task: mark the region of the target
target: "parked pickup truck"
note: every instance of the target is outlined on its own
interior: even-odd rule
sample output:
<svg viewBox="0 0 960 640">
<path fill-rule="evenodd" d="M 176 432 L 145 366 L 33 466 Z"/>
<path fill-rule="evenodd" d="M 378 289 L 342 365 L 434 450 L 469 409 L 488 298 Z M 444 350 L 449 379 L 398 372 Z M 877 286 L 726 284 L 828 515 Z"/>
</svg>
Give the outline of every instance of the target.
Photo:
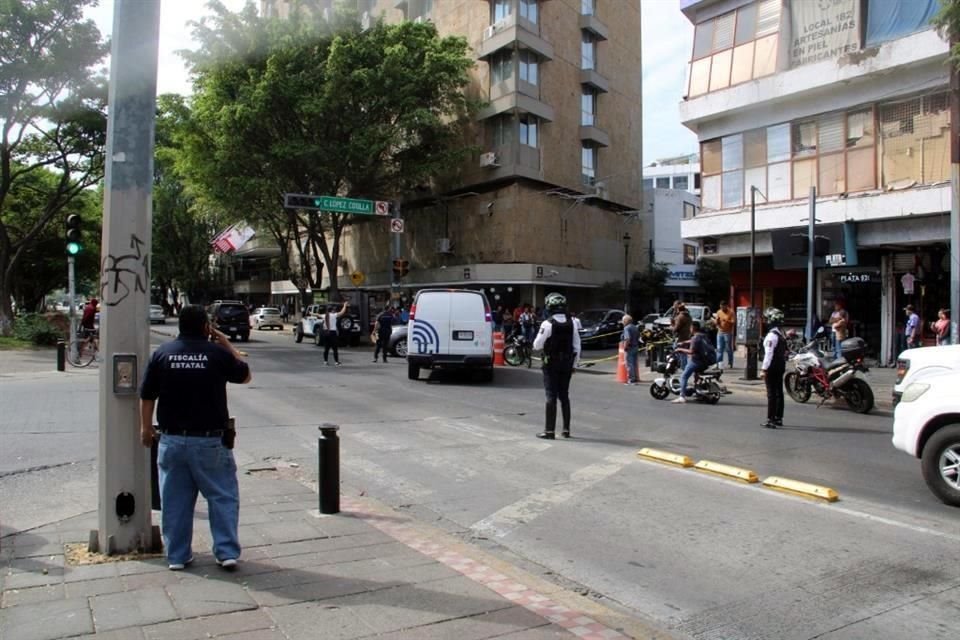
<svg viewBox="0 0 960 640">
<path fill-rule="evenodd" d="M 708 306 L 699 304 L 688 304 L 684 303 L 686 308 L 690 315 L 692 321 L 699 321 L 701 328 L 705 326 L 707 321 L 712 317 L 712 312 Z M 667 327 L 671 326 L 673 319 L 674 308 L 672 307 L 659 318 L 654 321 L 655 324 Z"/>
</svg>

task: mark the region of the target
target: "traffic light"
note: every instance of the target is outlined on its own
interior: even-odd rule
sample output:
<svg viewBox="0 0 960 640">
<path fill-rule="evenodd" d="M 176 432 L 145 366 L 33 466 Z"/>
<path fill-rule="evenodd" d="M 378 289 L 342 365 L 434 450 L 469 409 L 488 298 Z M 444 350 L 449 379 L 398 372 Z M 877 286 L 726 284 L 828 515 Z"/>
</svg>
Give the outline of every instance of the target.
<svg viewBox="0 0 960 640">
<path fill-rule="evenodd" d="M 75 256 L 82 250 L 82 234 L 81 230 L 82 220 L 80 215 L 76 214 L 70 214 L 66 220 L 66 230 L 65 234 L 66 246 L 66 251 L 68 255 Z"/>
<path fill-rule="evenodd" d="M 321 209 L 321 198 L 317 196 L 302 194 L 295 194 L 287 193 L 285 196 L 285 208 L 294 208 L 316 210 Z"/>
<path fill-rule="evenodd" d="M 399 279 L 403 277 L 409 273 L 409 261 L 404 259 L 398 259 L 393 261 L 393 272 L 395 279 Z"/>
</svg>

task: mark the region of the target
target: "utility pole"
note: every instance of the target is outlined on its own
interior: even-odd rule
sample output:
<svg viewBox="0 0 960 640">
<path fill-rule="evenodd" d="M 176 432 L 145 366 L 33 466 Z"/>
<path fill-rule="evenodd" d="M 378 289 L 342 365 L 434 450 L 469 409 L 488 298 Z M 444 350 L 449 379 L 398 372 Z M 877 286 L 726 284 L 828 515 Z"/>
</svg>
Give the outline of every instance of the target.
<svg viewBox="0 0 960 640">
<path fill-rule="evenodd" d="M 154 547 L 157 541 L 151 524 L 150 451 L 141 444 L 137 387 L 149 352 L 148 310 L 150 286 L 151 206 L 160 0 L 115 0 L 112 39 L 100 291 L 101 305 L 101 351 L 103 355 L 100 374 L 99 489 L 97 538 L 91 537 L 91 546 L 106 554 L 124 553 Z"/>
<path fill-rule="evenodd" d="M 950 64 L 951 112 L 950 123 L 951 145 L 951 209 L 949 225 L 950 279 L 950 300 L 951 320 L 950 324 L 951 344 L 960 344 L 960 330 L 957 325 L 960 321 L 960 75 L 955 62 L 951 59 Z M 950 45 L 951 56 L 957 43 L 956 38 L 951 38 Z"/>
<path fill-rule="evenodd" d="M 76 337 L 77 333 L 76 328 L 75 286 L 75 256 L 69 254 L 67 258 L 68 268 L 68 284 L 69 306 L 69 337 L 70 361 L 75 362 L 78 355 L 76 351 L 77 347 Z"/>
<path fill-rule="evenodd" d="M 391 295 L 392 303 L 394 307 L 400 307 L 400 277 L 393 269 L 393 265 L 402 258 L 401 253 L 401 242 L 402 238 L 400 233 L 391 233 Z M 397 199 L 392 208 L 392 219 L 401 219 L 402 215 L 401 205 L 401 201 Z"/>
<path fill-rule="evenodd" d="M 755 219 L 756 197 L 757 188 L 751 185 L 750 196 L 750 248 L 749 271 L 749 294 L 750 298 L 747 311 L 748 317 L 748 328 L 757 325 L 757 315 L 754 305 L 755 290 L 754 285 L 755 239 Z M 758 344 L 759 336 L 754 336 L 747 333 L 747 358 L 744 379 L 749 380 L 757 380 L 758 355 Z"/>
<path fill-rule="evenodd" d="M 815 215 L 816 207 L 816 187 L 811 185 L 809 195 L 808 241 L 807 272 L 806 311 L 807 318 L 806 325 L 806 340 L 812 340 L 813 336 L 814 298 L 815 225 L 816 219 Z"/>
<path fill-rule="evenodd" d="M 624 312 L 625 314 L 629 313 L 630 292 L 629 285 L 628 267 L 629 249 L 631 238 L 629 232 L 625 232 L 623 236 L 624 252 Z"/>
</svg>

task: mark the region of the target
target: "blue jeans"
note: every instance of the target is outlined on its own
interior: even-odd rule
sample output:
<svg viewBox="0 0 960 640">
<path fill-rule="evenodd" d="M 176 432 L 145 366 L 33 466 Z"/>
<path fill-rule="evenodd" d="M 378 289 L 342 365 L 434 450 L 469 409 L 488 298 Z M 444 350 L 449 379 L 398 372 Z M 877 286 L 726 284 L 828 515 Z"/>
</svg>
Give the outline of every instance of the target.
<svg viewBox="0 0 960 640">
<path fill-rule="evenodd" d="M 692 358 L 689 358 L 687 363 L 681 376 L 680 385 L 681 390 L 679 394 L 683 397 L 687 396 L 686 389 L 688 380 L 694 373 L 700 369 L 700 365 L 694 362 Z"/>
<path fill-rule="evenodd" d="M 728 357 L 728 365 L 731 369 L 733 366 L 733 359 L 732 338 L 730 333 L 717 333 L 717 353 L 718 363 L 722 363 L 724 353 L 727 353 Z"/>
<path fill-rule="evenodd" d="M 232 451 L 223 446 L 220 438 L 177 436 L 162 434 L 159 442 L 158 455 L 159 478 L 162 508 L 162 535 L 169 564 L 186 563 L 192 556 L 192 541 L 194 512 L 199 491 L 208 502 L 208 516 L 213 544 L 214 555 L 220 560 L 239 558 L 241 550 L 238 537 L 239 495 L 237 468 Z"/>
<path fill-rule="evenodd" d="M 632 347 L 628 347 L 625 352 L 626 366 L 629 382 L 638 382 L 637 364 L 638 352 L 639 349 L 637 345 Z"/>
<path fill-rule="evenodd" d="M 841 344 L 842 340 L 838 338 L 836 332 L 833 333 L 834 351 L 834 359 L 839 359 L 841 356 Z"/>
</svg>

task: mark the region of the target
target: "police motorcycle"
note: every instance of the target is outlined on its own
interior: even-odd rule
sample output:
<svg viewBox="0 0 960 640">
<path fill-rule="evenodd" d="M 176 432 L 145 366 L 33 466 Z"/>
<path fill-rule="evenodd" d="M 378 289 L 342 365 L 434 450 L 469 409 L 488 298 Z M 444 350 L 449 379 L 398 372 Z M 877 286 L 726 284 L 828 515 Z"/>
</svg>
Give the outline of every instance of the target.
<svg viewBox="0 0 960 640">
<path fill-rule="evenodd" d="M 862 338 L 856 337 L 841 341 L 841 358 L 834 360 L 828 360 L 820 348 L 825 337 L 825 329 L 820 327 L 812 340 L 787 362 L 794 368 L 784 376 L 784 385 L 787 392 L 794 401 L 805 404 L 814 392 L 821 397 L 820 405 L 832 398 L 842 398 L 855 412 L 865 414 L 870 412 L 874 405 L 874 394 L 869 384 L 861 375 L 869 370 L 864 363 L 866 344 Z"/>
<path fill-rule="evenodd" d="M 694 374 L 688 383 L 687 394 L 688 400 L 693 399 L 710 404 L 717 404 L 721 396 L 726 392 L 720 381 L 723 371 L 716 365 L 712 365 L 702 372 Z M 682 373 L 680 362 L 679 352 L 673 351 L 667 358 L 666 362 L 658 362 L 655 369 L 660 375 L 650 384 L 650 393 L 653 398 L 660 400 L 667 399 L 671 394 L 680 395 L 680 381 Z"/>
<path fill-rule="evenodd" d="M 529 369 L 532 365 L 533 353 L 532 342 L 526 339 L 521 328 L 517 324 L 508 338 L 503 354 L 505 362 L 511 366 L 521 366 L 525 361 Z"/>
</svg>

